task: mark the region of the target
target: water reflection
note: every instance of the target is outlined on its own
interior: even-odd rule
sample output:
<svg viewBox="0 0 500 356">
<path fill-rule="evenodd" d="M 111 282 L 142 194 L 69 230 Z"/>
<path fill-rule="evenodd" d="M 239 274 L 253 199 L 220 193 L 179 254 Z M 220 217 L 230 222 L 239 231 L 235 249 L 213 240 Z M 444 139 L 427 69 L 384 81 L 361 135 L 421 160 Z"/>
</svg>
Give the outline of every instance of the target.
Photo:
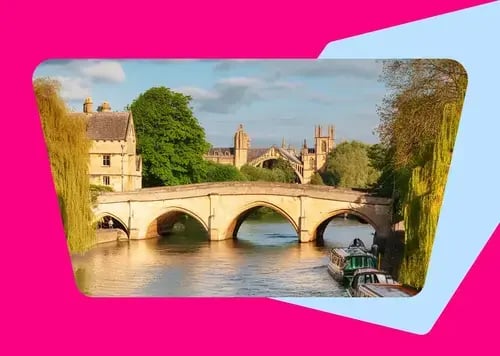
<svg viewBox="0 0 500 356">
<path fill-rule="evenodd" d="M 346 296 L 345 290 L 329 276 L 326 269 L 329 249 L 334 246 L 347 246 L 354 237 L 361 238 L 367 246 L 371 246 L 373 229 L 369 226 L 350 220 L 336 219 L 330 223 L 324 234 L 324 246 L 318 246 L 314 243 L 299 244 L 295 231 L 287 221 L 248 221 L 242 224 L 237 240 L 209 241 L 202 235 L 177 235 L 156 239 L 110 243 L 98 246 L 83 256 L 72 258 L 78 287 L 86 294 L 100 296 L 257 296 L 283 297 L 304 296 Z"/>
</svg>

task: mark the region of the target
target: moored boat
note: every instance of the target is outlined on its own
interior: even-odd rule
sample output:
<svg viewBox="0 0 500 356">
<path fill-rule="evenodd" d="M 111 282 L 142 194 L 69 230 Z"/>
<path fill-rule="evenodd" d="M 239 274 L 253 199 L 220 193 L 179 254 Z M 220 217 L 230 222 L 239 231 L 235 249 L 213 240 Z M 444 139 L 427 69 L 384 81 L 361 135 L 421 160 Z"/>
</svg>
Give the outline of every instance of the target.
<svg viewBox="0 0 500 356">
<path fill-rule="evenodd" d="M 417 291 L 411 288 L 404 286 L 393 278 L 389 273 L 375 269 L 368 268 L 366 269 L 358 269 L 354 274 L 351 282 L 348 288 L 348 294 L 352 297 L 410 297 L 418 293 Z"/>
<path fill-rule="evenodd" d="M 355 239 L 349 246 L 348 248 L 333 248 L 330 252 L 330 260 L 328 264 L 328 271 L 333 278 L 347 286 L 349 286 L 355 271 L 362 268 L 376 268 L 377 264 L 377 257 L 368 251 L 360 239 Z"/>
</svg>

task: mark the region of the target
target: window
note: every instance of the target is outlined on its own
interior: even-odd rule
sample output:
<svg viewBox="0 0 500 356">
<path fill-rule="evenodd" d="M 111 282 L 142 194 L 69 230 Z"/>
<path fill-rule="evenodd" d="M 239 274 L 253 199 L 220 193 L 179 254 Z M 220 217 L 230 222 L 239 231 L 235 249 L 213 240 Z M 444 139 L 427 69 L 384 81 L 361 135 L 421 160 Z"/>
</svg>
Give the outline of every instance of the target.
<svg viewBox="0 0 500 356">
<path fill-rule="evenodd" d="M 103 155 L 103 166 L 110 166 L 110 155 Z"/>
<path fill-rule="evenodd" d="M 394 279 L 393 281 L 392 276 L 388 275 L 381 274 L 377 274 L 376 276 L 379 283 L 390 284 L 394 284 Z"/>
<path fill-rule="evenodd" d="M 110 177 L 108 176 L 103 176 L 103 184 L 106 185 L 110 185 Z"/>
<path fill-rule="evenodd" d="M 373 283 L 373 277 L 372 279 L 373 275 L 371 274 L 366 274 L 365 277 L 365 283 Z"/>
<path fill-rule="evenodd" d="M 326 142 L 324 141 L 321 143 L 322 147 L 322 152 L 326 152 L 327 148 Z"/>
</svg>

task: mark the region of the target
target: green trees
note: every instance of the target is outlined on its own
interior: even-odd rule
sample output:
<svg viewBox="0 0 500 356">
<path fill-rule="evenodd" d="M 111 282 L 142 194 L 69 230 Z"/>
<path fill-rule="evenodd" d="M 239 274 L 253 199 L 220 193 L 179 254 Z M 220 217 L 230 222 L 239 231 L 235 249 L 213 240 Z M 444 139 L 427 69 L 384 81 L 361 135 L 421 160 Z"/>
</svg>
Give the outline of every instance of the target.
<svg viewBox="0 0 500 356">
<path fill-rule="evenodd" d="M 455 61 L 434 59 L 426 60 L 421 59 L 417 60 L 393 60 L 384 62 L 384 71 L 382 79 L 390 91 L 378 109 L 381 120 L 377 130 L 383 144 L 393 150 L 393 163 L 396 168 L 411 168 L 422 165 L 432 157 L 433 145 L 440 130 L 443 117 L 442 113 L 445 103 L 456 103 L 461 111 L 467 83 L 467 75 L 463 67 Z"/>
<path fill-rule="evenodd" d="M 326 183 L 330 185 L 334 185 L 339 187 L 356 188 L 368 188 L 377 180 L 379 173 L 371 164 L 370 159 L 368 154 L 370 146 L 359 141 L 341 142 L 328 156 L 325 175 Z"/>
<path fill-rule="evenodd" d="M 325 184 L 320 174 L 319 173 L 315 173 L 311 178 L 310 184 L 315 185 L 325 185 Z"/>
<path fill-rule="evenodd" d="M 290 164 L 286 161 L 282 159 L 278 159 L 272 167 L 273 168 L 265 168 L 255 167 L 247 165 L 242 166 L 240 170 L 245 177 L 247 181 L 266 181 L 270 182 L 291 183 L 295 183 L 296 177 L 294 171 Z"/>
<path fill-rule="evenodd" d="M 393 181 L 393 190 L 399 193 L 399 202 L 396 213 L 404 217 L 406 246 L 404 258 L 400 274 L 400 280 L 418 288 L 423 286 L 433 243 L 454 143 L 467 84 L 467 74 L 460 64 L 451 60 L 399 60 L 385 62 L 382 79 L 391 90 L 378 110 L 381 120 L 378 130 L 385 153 L 380 155 L 375 152 L 371 152 L 382 169 L 382 173 L 376 187 L 382 194 L 388 194 L 390 188 L 388 182 Z"/>
<path fill-rule="evenodd" d="M 41 119 L 43 131 L 47 147 L 55 187 L 70 252 L 75 253 L 83 252 L 94 243 L 95 233 L 92 224 L 92 213 L 90 207 L 90 193 L 88 173 L 88 152 L 91 144 L 86 135 L 86 124 L 85 117 L 70 117 L 67 108 L 59 94 L 60 86 L 58 82 L 44 78 L 34 80 L 34 91 Z"/>
<path fill-rule="evenodd" d="M 428 265 L 431 253 L 445 187 L 460 116 L 460 111 L 455 103 L 445 105 L 441 126 L 433 149 L 432 158 L 421 167 L 413 169 L 409 184 L 408 192 L 405 198 L 404 208 L 406 241 L 405 258 L 401 267 L 400 279 L 405 283 L 421 288 L 424 284 Z"/>
<path fill-rule="evenodd" d="M 207 162 L 206 174 L 202 181 L 207 182 L 213 182 L 236 181 L 243 181 L 247 180 L 244 174 L 240 172 L 237 168 L 231 165 L 218 164 L 213 162 Z"/>
<path fill-rule="evenodd" d="M 272 170 L 276 179 L 276 181 L 286 183 L 294 183 L 296 180 L 296 176 L 294 171 L 292 167 L 289 162 L 283 159 L 278 159 L 272 168 Z"/>
<path fill-rule="evenodd" d="M 143 183 L 144 187 L 197 183 L 203 181 L 206 174 L 207 165 L 203 158 L 203 154 L 207 152 L 210 146 L 205 138 L 205 133 L 195 117 L 189 105 L 191 98 L 183 94 L 174 92 L 165 87 L 154 87 L 139 95 L 130 106 L 135 121 L 138 152 L 143 156 Z"/>
</svg>

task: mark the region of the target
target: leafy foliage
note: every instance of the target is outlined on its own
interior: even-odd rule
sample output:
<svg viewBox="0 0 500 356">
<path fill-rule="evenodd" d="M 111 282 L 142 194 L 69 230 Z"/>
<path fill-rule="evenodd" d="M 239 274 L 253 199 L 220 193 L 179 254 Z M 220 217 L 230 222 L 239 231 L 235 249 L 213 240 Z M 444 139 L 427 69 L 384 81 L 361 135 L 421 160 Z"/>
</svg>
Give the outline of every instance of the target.
<svg viewBox="0 0 500 356">
<path fill-rule="evenodd" d="M 463 102 L 467 80 L 467 75 L 464 68 L 454 60 L 418 60 L 393 60 L 384 62 L 384 73 L 381 79 L 385 82 L 390 91 L 378 109 L 381 122 L 377 130 L 384 146 L 393 148 L 393 161 L 395 168 L 407 167 L 412 168 L 423 164 L 432 157 L 433 144 L 441 127 L 443 105 L 452 102 L 457 103 L 460 111 Z"/>
<path fill-rule="evenodd" d="M 94 243 L 95 232 L 92 226 L 92 213 L 90 207 L 90 193 L 88 173 L 88 153 L 91 146 L 86 134 L 86 123 L 85 116 L 75 117 L 70 117 L 68 109 L 60 96 L 60 84 L 56 81 L 46 78 L 39 78 L 34 81 L 34 90 L 39 112 L 41 117 L 43 131 L 47 147 L 55 187 L 69 248 L 72 253 L 82 253 Z"/>
<path fill-rule="evenodd" d="M 274 166 L 273 164 L 272 169 L 277 180 L 277 181 L 287 183 L 294 183 L 296 179 L 296 175 L 293 168 L 292 167 L 289 162 L 281 158 L 276 160 Z"/>
<path fill-rule="evenodd" d="M 355 188 L 369 188 L 377 179 L 380 173 L 370 163 L 368 152 L 370 146 L 359 141 L 341 142 L 329 155 L 327 161 L 325 179 L 328 184 L 340 187 Z"/>
<path fill-rule="evenodd" d="M 114 189 L 110 186 L 100 185 L 90 184 L 91 201 L 93 205 L 94 204 L 95 204 L 99 195 L 104 192 L 112 192 L 113 190 Z"/>
<path fill-rule="evenodd" d="M 245 181 L 246 177 L 235 167 L 231 165 L 220 164 L 212 162 L 207 162 L 206 176 L 204 178 L 204 182 L 213 182 L 236 181 Z"/>
<path fill-rule="evenodd" d="M 260 207 L 256 209 L 255 209 L 250 212 L 246 218 L 246 219 L 251 220 L 262 220 L 287 221 L 284 217 L 274 210 L 270 208 L 266 207 Z"/>
<path fill-rule="evenodd" d="M 432 158 L 422 167 L 418 167 L 413 170 L 409 184 L 410 188 L 405 199 L 405 230 L 406 236 L 405 257 L 401 266 L 400 279 L 405 283 L 419 288 L 423 288 L 433 244 L 449 168 L 460 116 L 460 112 L 455 104 L 446 104 L 440 131 L 437 136 Z"/>
<path fill-rule="evenodd" d="M 154 87 L 139 95 L 130 106 L 135 122 L 137 138 L 137 148 L 143 159 L 143 183 L 145 187 L 156 186 L 186 184 L 202 182 L 206 174 L 207 165 L 202 156 L 207 152 L 210 146 L 206 140 L 204 131 L 194 116 L 190 105 L 190 97 L 173 91 L 165 87 Z"/>
<path fill-rule="evenodd" d="M 273 182 L 290 183 L 294 183 L 296 178 L 295 174 L 293 169 L 287 161 L 280 159 L 278 159 L 274 165 L 269 170 L 268 168 L 254 167 L 249 165 L 245 165 L 241 167 L 240 172 L 245 176 L 247 181 L 264 181 Z"/>
<path fill-rule="evenodd" d="M 325 184 L 322 177 L 319 173 L 315 173 L 311 178 L 310 184 L 315 185 L 325 185 Z"/>
<path fill-rule="evenodd" d="M 383 171 L 374 188 L 381 194 L 389 196 L 391 179 L 393 186 L 393 194 L 396 199 L 395 214 L 404 217 L 406 240 L 404 261 L 400 273 L 400 279 L 404 282 L 418 288 L 423 286 L 436 228 L 450 161 L 467 84 L 467 76 L 463 67 L 457 62 L 450 60 L 398 60 L 384 62 L 384 73 L 382 78 L 391 91 L 378 109 L 381 120 L 378 130 L 383 147 L 375 149 L 370 153 L 372 161 Z"/>
</svg>

